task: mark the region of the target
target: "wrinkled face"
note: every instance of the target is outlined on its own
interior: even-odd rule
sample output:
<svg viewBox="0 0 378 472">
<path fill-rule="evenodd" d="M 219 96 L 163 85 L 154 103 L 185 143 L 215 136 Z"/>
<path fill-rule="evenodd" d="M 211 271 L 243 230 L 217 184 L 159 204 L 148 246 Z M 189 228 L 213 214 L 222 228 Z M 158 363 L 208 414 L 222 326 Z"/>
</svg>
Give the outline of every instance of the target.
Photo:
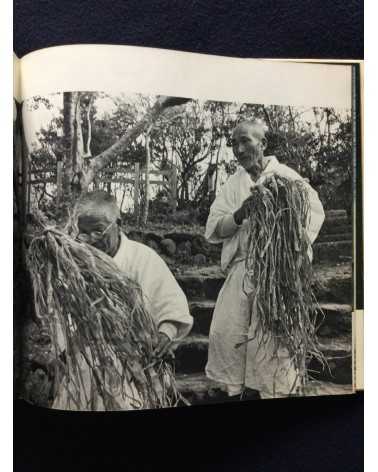
<svg viewBox="0 0 378 472">
<path fill-rule="evenodd" d="M 232 143 L 233 153 L 241 166 L 248 171 L 261 168 L 263 155 L 266 145 L 266 141 L 252 124 L 241 123 L 233 130 Z"/>
<path fill-rule="evenodd" d="M 119 226 L 117 221 L 113 215 L 109 215 L 106 211 L 102 212 L 94 212 L 87 211 L 78 217 L 78 222 L 79 232 L 78 239 L 87 243 L 106 253 L 110 256 L 114 256 L 119 246 L 119 240 L 120 236 L 119 231 Z"/>
</svg>

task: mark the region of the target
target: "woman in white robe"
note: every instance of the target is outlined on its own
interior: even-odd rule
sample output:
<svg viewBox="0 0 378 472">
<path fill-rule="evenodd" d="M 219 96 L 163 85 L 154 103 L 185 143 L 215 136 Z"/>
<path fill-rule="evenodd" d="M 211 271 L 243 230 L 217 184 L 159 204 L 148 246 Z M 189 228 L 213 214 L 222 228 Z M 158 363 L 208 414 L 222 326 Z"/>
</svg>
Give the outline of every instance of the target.
<svg viewBox="0 0 378 472">
<path fill-rule="evenodd" d="M 185 295 L 162 258 L 154 251 L 146 245 L 128 239 L 118 225 L 120 214 L 114 198 L 103 192 L 98 191 L 86 195 L 77 205 L 78 211 L 79 239 L 91 244 L 111 256 L 118 268 L 141 287 L 146 308 L 154 319 L 158 330 L 158 343 L 155 349 L 155 356 L 160 359 L 168 349 L 173 341 L 178 341 L 187 335 L 191 329 L 193 322 Z M 56 393 L 52 408 L 69 410 L 104 410 L 105 406 L 102 398 L 96 388 L 92 372 L 82 353 L 76 353 L 77 359 L 81 372 L 81 382 L 79 386 L 73 385 L 72 380 L 63 379 Z M 125 379 L 121 383 L 119 375 L 107 379 L 106 389 L 110 392 L 118 409 L 137 409 L 139 401 L 138 393 L 133 383 Z M 65 337 L 61 331 L 59 338 L 62 353 L 66 347 Z M 118 360 L 114 359 L 109 359 L 121 373 L 123 371 Z M 73 400 L 77 395 L 78 389 L 80 394 L 80 402 Z M 90 358 L 90 349 L 84 354 Z M 152 368 L 150 373 L 153 378 L 154 373 Z"/>
<path fill-rule="evenodd" d="M 243 289 L 248 232 L 248 219 L 239 216 L 246 199 L 251 196 L 251 188 L 269 175 L 276 174 L 290 179 L 305 181 L 295 171 L 282 164 L 273 156 L 264 156 L 263 152 L 266 146 L 265 133 L 260 125 L 244 122 L 233 131 L 233 150 L 241 166 L 224 185 L 211 207 L 206 227 L 205 236 L 210 243 L 223 243 L 221 258 L 221 267 L 228 274 L 217 299 L 210 330 L 208 360 L 205 373 L 209 378 L 226 385 L 229 396 L 239 395 L 247 388 L 259 392 L 261 398 L 267 398 L 285 396 L 295 392 L 298 383 L 297 374 L 286 349 L 282 348 L 278 353 L 274 352 L 273 342 L 266 343 L 261 347 L 262 333 L 256 330 L 257 322 L 256 316 L 251 315 L 251 304 Z M 316 239 L 324 220 L 324 210 L 316 192 L 309 184 L 305 183 L 309 193 L 311 213 L 307 230 L 311 244 Z"/>
</svg>

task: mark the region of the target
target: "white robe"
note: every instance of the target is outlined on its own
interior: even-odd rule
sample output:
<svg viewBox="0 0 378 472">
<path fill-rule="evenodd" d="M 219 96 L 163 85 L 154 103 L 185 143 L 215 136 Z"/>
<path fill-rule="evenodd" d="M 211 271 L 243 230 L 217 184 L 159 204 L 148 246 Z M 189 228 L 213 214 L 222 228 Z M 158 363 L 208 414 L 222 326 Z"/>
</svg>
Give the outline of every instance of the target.
<svg viewBox="0 0 378 472">
<path fill-rule="evenodd" d="M 193 324 L 193 319 L 190 314 L 187 300 L 185 295 L 164 261 L 154 250 L 147 246 L 138 242 L 130 240 L 122 233 L 120 247 L 113 259 L 121 271 L 125 272 L 130 278 L 138 283 L 142 289 L 145 299 L 146 307 L 155 319 L 159 331 L 163 332 L 176 341 L 186 336 L 189 332 Z M 174 323 L 173 327 L 170 323 Z"/>
<path fill-rule="evenodd" d="M 186 336 L 189 332 L 193 324 L 193 319 L 190 314 L 187 299 L 164 261 L 157 253 L 147 246 L 128 239 L 122 232 L 120 246 L 113 259 L 117 266 L 130 278 L 138 283 L 142 289 L 146 306 L 155 320 L 159 331 L 168 335 L 170 339 L 176 341 Z M 93 383 L 92 375 L 85 360 L 81 354 L 77 354 L 83 381 L 80 408 L 70 399 L 69 391 L 74 389 L 63 380 L 51 408 L 69 410 L 90 410 L 88 401 Z M 133 384 L 124 382 L 122 386 L 114 379 L 109 378 L 107 388 L 112 391 L 115 399 L 122 409 L 128 410 L 137 408 L 138 394 Z M 96 393 L 97 401 L 96 410 L 105 410 L 101 397 Z M 87 355 L 91 355 L 88 349 Z"/>
<path fill-rule="evenodd" d="M 251 316 L 251 304 L 243 290 L 243 283 L 245 272 L 245 258 L 247 247 L 248 221 L 244 220 L 242 226 L 237 226 L 233 221 L 232 215 L 251 194 L 251 187 L 256 185 L 244 168 L 239 168 L 235 174 L 231 176 L 222 188 L 211 207 L 206 227 L 205 237 L 212 243 L 222 242 L 221 268 L 228 273 L 226 280 L 218 296 L 210 329 L 208 362 L 206 368 L 206 375 L 210 378 L 227 385 L 230 391 L 238 391 L 243 386 L 260 391 L 262 398 L 286 396 L 297 387 L 297 375 L 286 350 L 281 348 L 278 356 L 274 356 L 273 342 L 269 342 L 259 349 L 262 334 L 256 330 L 257 323 L 256 316 Z M 307 232 L 312 244 L 316 238 L 324 221 L 324 211 L 316 191 L 306 184 L 310 198 L 311 212 Z M 273 156 L 266 156 L 263 161 L 264 169 L 262 177 L 274 173 L 290 179 L 305 181 L 295 171 L 282 164 Z M 229 237 L 221 237 L 223 223 Z M 239 348 L 234 347 L 239 343 L 244 343 Z M 254 338 L 246 343 L 246 339 Z"/>
</svg>

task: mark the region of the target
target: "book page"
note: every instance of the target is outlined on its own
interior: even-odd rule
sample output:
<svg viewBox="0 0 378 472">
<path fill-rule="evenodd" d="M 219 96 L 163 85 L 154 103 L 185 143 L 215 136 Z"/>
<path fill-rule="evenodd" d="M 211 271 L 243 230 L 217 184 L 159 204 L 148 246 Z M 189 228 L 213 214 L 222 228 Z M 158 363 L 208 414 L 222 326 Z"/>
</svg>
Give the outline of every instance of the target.
<svg viewBox="0 0 378 472">
<path fill-rule="evenodd" d="M 350 394 L 361 387 L 362 334 L 356 293 L 356 262 L 361 232 L 356 226 L 355 196 L 360 150 L 359 110 L 355 79 L 359 64 L 240 59 L 126 46 L 76 45 L 39 50 L 22 58 L 20 91 L 25 144 L 23 183 L 24 209 L 28 241 L 27 258 L 35 295 L 30 309 L 43 328 L 29 322 L 27 330 L 24 398 L 39 405 L 68 410 L 128 410 L 275 398 Z"/>
<path fill-rule="evenodd" d="M 20 103 L 21 99 L 21 82 L 20 65 L 21 63 L 19 58 L 14 54 L 13 55 L 13 84 L 14 96 L 15 100 L 19 101 Z"/>
<path fill-rule="evenodd" d="M 183 52 L 127 46 L 83 45 L 72 45 L 45 49 L 28 54 L 22 58 L 22 98 L 61 91 L 88 90 L 110 90 L 114 93 L 126 91 L 140 93 L 152 93 L 158 95 L 188 96 L 204 99 L 274 104 L 279 105 L 316 106 L 344 108 L 351 108 L 351 75 L 349 66 L 291 62 L 289 67 L 286 62 L 279 61 L 230 58 Z M 45 71 L 41 77 L 40 70 Z"/>
<path fill-rule="evenodd" d="M 364 390 L 364 314 L 363 310 L 357 310 L 355 313 L 354 327 L 355 345 L 355 384 L 357 390 Z"/>
</svg>

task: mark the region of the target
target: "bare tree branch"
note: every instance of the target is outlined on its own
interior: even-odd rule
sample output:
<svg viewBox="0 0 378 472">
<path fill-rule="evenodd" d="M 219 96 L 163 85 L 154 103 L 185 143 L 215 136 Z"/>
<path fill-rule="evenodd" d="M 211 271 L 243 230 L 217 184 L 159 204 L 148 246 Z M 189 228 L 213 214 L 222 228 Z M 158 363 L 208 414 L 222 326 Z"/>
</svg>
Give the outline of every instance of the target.
<svg viewBox="0 0 378 472">
<path fill-rule="evenodd" d="M 94 158 L 92 160 L 88 170 L 81 178 L 81 185 L 82 191 L 86 191 L 89 185 L 93 180 L 96 174 L 116 158 L 119 152 L 123 150 L 127 145 L 135 139 L 151 125 L 155 122 L 158 117 L 168 108 L 173 106 L 180 105 L 190 100 L 186 99 L 172 97 L 160 96 L 154 105 L 139 122 L 130 129 L 115 143 L 106 150 L 101 153 Z"/>
</svg>

